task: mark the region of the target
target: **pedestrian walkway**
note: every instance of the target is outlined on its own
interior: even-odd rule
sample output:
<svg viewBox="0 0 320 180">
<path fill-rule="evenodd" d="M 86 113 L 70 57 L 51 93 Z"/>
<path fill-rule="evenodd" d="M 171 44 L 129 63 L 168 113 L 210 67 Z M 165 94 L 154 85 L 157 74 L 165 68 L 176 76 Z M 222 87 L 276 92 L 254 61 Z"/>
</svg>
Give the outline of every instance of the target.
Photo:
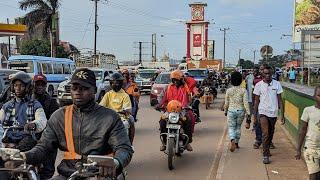
<svg viewBox="0 0 320 180">
<path fill-rule="evenodd" d="M 229 150 L 229 141 L 228 137 L 224 140 L 224 144 L 223 151 L 219 164 L 215 179 L 220 180 L 235 180 L 233 179 L 242 180 L 307 180 L 308 176 L 307 169 L 305 164 L 302 159 L 298 161 L 294 159 L 295 153 L 295 149 L 289 140 L 281 126 L 282 125 L 277 124 L 273 142 L 274 142 L 276 149 L 271 149 L 271 164 L 265 165 L 262 162 L 262 149 L 253 149 L 253 145 L 255 137 L 254 131 L 242 128 L 242 136 L 239 145 L 241 148 L 232 153 Z"/>
</svg>

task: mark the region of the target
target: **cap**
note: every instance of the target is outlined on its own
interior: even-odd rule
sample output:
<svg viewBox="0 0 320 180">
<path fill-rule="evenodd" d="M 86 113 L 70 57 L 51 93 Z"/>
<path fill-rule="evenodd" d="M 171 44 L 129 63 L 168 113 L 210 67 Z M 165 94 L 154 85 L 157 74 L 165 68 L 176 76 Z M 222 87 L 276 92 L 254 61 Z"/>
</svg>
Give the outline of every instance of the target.
<svg viewBox="0 0 320 180">
<path fill-rule="evenodd" d="M 35 75 L 33 79 L 35 83 L 36 82 L 38 81 L 42 81 L 46 83 L 47 83 L 47 79 L 46 76 L 45 76 L 42 74 L 37 74 L 39 75 Z"/>
<path fill-rule="evenodd" d="M 96 87 L 96 79 L 95 75 L 93 71 L 87 68 L 81 68 L 76 70 L 75 70 L 71 78 L 71 84 L 77 83 L 83 86 L 88 87 Z"/>
</svg>

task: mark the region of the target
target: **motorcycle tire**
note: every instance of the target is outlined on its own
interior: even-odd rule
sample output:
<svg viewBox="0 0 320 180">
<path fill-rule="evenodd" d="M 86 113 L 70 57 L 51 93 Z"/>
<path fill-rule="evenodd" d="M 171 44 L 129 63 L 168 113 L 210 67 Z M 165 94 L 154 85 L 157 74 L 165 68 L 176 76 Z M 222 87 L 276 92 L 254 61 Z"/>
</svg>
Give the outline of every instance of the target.
<svg viewBox="0 0 320 180">
<path fill-rule="evenodd" d="M 175 143 L 175 139 L 173 138 L 169 138 L 168 141 L 168 146 L 167 144 L 168 152 L 168 166 L 169 170 L 173 170 L 174 166 L 173 165 L 174 151 Z"/>
</svg>

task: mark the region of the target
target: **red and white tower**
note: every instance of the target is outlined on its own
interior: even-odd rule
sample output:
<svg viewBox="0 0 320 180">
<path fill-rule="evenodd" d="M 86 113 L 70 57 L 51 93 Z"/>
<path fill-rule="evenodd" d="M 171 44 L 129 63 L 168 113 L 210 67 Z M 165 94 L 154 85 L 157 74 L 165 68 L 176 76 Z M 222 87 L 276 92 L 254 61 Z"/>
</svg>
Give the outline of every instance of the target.
<svg viewBox="0 0 320 180">
<path fill-rule="evenodd" d="M 186 53 L 187 61 L 192 60 L 206 60 L 208 56 L 208 44 L 207 46 L 208 38 L 208 28 L 209 22 L 205 20 L 205 7 L 208 5 L 205 3 L 196 2 L 198 3 L 192 3 L 188 5 L 191 7 L 191 21 L 186 22 L 187 28 L 187 51 Z"/>
</svg>

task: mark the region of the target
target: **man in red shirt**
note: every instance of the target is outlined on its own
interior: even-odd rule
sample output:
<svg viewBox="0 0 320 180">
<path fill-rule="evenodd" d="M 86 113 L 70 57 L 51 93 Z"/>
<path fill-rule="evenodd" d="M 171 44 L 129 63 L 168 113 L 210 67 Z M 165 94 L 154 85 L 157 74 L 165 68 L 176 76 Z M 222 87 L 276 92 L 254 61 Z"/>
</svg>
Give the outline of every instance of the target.
<svg viewBox="0 0 320 180">
<path fill-rule="evenodd" d="M 182 103 L 182 107 L 188 107 L 191 101 L 190 91 L 187 85 L 184 81 L 183 73 L 179 70 L 174 70 L 170 75 L 172 82 L 167 88 L 165 92 L 162 100 L 158 106 L 155 108 L 165 108 L 170 101 L 172 100 L 176 100 Z M 182 128 L 184 129 L 185 133 L 189 138 L 189 142 L 186 147 L 187 151 L 191 151 L 193 150 L 190 144 L 192 141 L 192 120 L 188 117 L 186 117 L 186 119 L 182 124 Z M 161 118 L 159 122 L 160 126 L 160 131 L 161 133 L 165 133 L 167 132 L 166 125 L 166 121 L 162 119 Z M 166 138 L 167 137 L 163 136 L 163 140 L 164 140 L 162 145 L 160 148 L 161 151 L 163 151 L 167 148 L 165 146 L 166 142 Z"/>
</svg>

